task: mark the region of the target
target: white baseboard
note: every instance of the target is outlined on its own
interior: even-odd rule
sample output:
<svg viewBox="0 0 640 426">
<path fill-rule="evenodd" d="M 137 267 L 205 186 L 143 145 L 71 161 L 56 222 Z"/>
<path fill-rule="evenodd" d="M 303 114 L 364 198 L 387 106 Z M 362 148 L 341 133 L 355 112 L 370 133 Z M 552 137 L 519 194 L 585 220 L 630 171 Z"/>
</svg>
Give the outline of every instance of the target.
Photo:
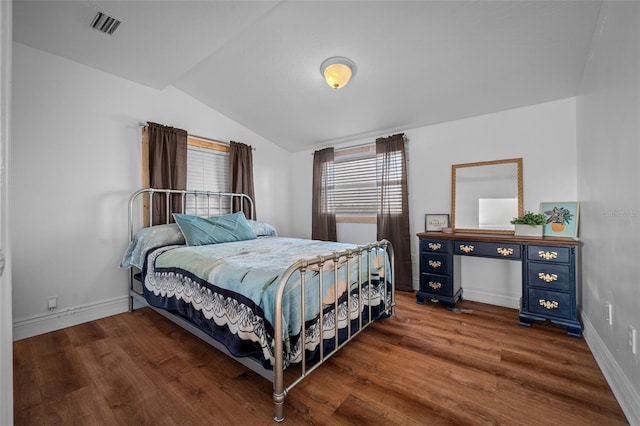
<svg viewBox="0 0 640 426">
<path fill-rule="evenodd" d="M 73 307 L 62 310 L 58 310 L 17 320 L 13 322 L 13 341 L 18 340 L 76 325 L 124 312 L 129 310 L 129 296 L 123 296 L 115 298 L 97 302 L 82 306 Z"/>
<path fill-rule="evenodd" d="M 619 404 L 627 418 L 627 420 L 631 426 L 640 426 L 640 394 L 627 377 L 589 320 L 586 316 L 582 316 L 582 320 L 584 328 L 583 333 L 585 340 Z"/>
<path fill-rule="evenodd" d="M 512 295 L 504 293 L 489 292 L 483 290 L 471 289 L 467 287 L 463 287 L 463 299 L 483 303 L 495 305 L 515 309 L 519 309 L 520 305 L 520 295 Z"/>
</svg>

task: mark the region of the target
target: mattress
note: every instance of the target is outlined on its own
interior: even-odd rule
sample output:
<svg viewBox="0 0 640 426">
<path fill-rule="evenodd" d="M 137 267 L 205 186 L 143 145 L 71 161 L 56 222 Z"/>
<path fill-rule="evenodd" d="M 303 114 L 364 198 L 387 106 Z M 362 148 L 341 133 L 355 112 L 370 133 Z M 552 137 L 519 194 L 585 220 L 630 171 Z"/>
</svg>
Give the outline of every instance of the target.
<svg viewBox="0 0 640 426">
<path fill-rule="evenodd" d="M 284 367 L 301 361 L 303 348 L 308 362 L 317 358 L 322 343 L 322 352 L 326 354 L 360 328 L 359 312 L 363 312 L 363 321 L 367 322 L 377 318 L 391 302 L 391 287 L 387 282 L 391 270 L 388 257 L 380 248 L 351 257 L 341 256 L 336 258 L 335 253 L 354 249 L 358 246 L 340 243 L 277 237 L 263 237 L 250 240 L 198 246 L 168 245 L 148 250 L 142 270 L 144 297 L 150 305 L 170 311 L 188 319 L 206 333 L 222 343 L 235 357 L 253 357 L 266 368 L 272 368 L 274 360 L 274 319 L 276 303 L 282 303 L 282 316 L 284 347 Z M 278 283 L 289 267 L 301 259 L 311 259 L 320 256 L 327 257 L 321 267 L 317 265 L 307 267 L 304 273 L 297 271 L 292 274 L 286 285 L 281 302 L 276 301 Z M 303 318 L 302 304 L 303 300 L 305 305 Z M 301 291 L 304 280 L 304 297 Z"/>
</svg>

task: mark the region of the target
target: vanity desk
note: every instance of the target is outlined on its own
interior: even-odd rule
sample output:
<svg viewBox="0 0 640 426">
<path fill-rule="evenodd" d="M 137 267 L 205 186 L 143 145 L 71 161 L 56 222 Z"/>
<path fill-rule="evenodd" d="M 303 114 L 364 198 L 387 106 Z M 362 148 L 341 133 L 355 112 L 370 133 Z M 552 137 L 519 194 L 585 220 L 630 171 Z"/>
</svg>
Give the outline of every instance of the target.
<svg viewBox="0 0 640 426">
<path fill-rule="evenodd" d="M 441 302 L 451 308 L 455 308 L 455 304 L 463 296 L 460 282 L 454 275 L 454 256 L 471 256 L 520 261 L 522 265 L 522 296 L 520 305 L 519 320 L 521 325 L 530 327 L 533 321 L 549 320 L 561 326 L 566 327 L 568 335 L 579 338 L 582 332 L 582 327 L 577 317 L 576 288 L 576 258 L 579 241 L 567 238 L 513 236 L 509 234 L 424 232 L 416 234 L 420 240 L 420 280 L 416 303 L 423 304 L 425 299 Z"/>
</svg>

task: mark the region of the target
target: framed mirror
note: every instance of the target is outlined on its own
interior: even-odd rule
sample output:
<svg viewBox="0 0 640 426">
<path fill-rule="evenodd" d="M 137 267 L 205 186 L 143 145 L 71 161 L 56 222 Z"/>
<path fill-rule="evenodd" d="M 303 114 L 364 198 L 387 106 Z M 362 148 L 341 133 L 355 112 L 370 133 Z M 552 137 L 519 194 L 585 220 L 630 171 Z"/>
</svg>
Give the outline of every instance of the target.
<svg viewBox="0 0 640 426">
<path fill-rule="evenodd" d="M 514 226 L 510 222 L 513 218 L 523 214 L 522 158 L 510 159 L 481 162 L 452 165 L 451 220 L 451 226 L 461 232 L 499 233 L 510 234 L 514 232 Z"/>
</svg>

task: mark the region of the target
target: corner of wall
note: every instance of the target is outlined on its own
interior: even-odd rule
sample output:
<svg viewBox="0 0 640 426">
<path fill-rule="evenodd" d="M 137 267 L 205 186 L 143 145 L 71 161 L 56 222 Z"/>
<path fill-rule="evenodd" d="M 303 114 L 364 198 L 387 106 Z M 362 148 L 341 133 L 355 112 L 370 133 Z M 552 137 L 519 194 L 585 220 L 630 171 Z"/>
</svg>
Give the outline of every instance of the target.
<svg viewBox="0 0 640 426">
<path fill-rule="evenodd" d="M 101 301 L 83 306 L 78 306 L 69 308 L 59 311 L 31 316 L 32 317 L 16 320 L 13 324 L 13 341 L 18 340 L 77 325 L 109 316 L 125 312 L 129 310 L 129 297 L 125 296 Z"/>
<path fill-rule="evenodd" d="M 582 320 L 584 327 L 583 335 L 597 363 L 606 379 L 628 420 L 631 425 L 640 425 L 640 396 L 631 383 L 620 366 L 603 341 L 590 321 L 589 318 L 583 315 Z"/>
</svg>

